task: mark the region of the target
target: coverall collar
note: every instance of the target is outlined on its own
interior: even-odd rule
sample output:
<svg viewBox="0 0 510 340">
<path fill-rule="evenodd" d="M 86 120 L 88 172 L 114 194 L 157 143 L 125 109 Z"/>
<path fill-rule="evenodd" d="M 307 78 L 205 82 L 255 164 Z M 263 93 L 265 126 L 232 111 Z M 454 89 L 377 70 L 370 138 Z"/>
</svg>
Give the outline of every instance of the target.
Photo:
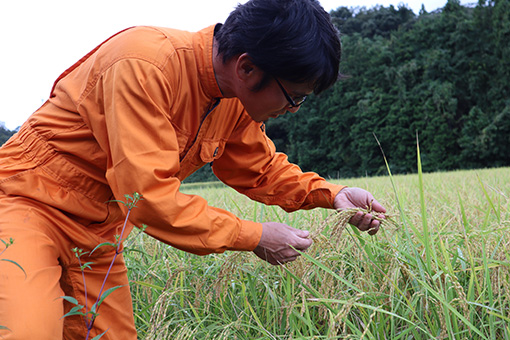
<svg viewBox="0 0 510 340">
<path fill-rule="evenodd" d="M 213 65 L 213 49 L 214 29 L 216 25 L 213 25 L 195 33 L 193 37 L 193 47 L 195 51 L 199 79 L 204 89 L 204 92 L 212 98 L 223 98 L 223 95 L 216 80 Z"/>
</svg>

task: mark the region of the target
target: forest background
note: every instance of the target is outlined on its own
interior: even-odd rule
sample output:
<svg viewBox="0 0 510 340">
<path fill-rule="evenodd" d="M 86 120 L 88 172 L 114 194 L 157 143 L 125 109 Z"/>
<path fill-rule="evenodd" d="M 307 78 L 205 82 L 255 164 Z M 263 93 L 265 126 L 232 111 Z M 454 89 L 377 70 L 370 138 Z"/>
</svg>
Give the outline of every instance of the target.
<svg viewBox="0 0 510 340">
<path fill-rule="evenodd" d="M 341 72 L 345 76 L 331 88 L 320 95 L 312 95 L 296 114 L 288 114 L 267 122 L 267 134 L 274 142 L 278 151 L 286 153 L 290 161 L 296 163 L 305 171 L 314 171 L 325 177 L 340 178 L 381 175 L 387 171 L 375 137 L 379 140 L 394 174 L 416 172 L 416 137 L 420 142 L 423 172 L 509 166 L 510 128 L 510 0 L 482 0 L 470 6 L 462 6 L 458 0 L 449 0 L 443 8 L 428 13 L 423 9 L 417 14 L 403 5 L 398 7 L 351 8 L 340 7 L 330 12 L 333 22 L 341 32 L 342 50 Z M 207 165 L 185 181 L 198 182 L 217 180 Z M 0 146 L 14 133 L 0 126 Z"/>
</svg>

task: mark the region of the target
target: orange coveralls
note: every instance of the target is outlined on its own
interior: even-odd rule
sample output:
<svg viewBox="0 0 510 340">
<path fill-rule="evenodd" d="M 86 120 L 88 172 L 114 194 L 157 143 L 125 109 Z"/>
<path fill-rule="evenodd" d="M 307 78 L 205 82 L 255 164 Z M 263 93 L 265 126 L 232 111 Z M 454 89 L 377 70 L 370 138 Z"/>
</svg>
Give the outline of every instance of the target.
<svg viewBox="0 0 510 340">
<path fill-rule="evenodd" d="M 266 204 L 277 204 L 287 211 L 333 206 L 334 197 L 343 187 L 329 183 L 314 173 L 304 173 L 283 154 L 275 152 L 275 147 L 265 134 L 263 124 L 252 121 L 238 99 L 224 99 L 216 81 L 212 64 L 213 26 L 195 33 L 152 27 L 134 27 L 113 36 L 75 64 L 57 79 L 48 101 L 31 116 L 20 129 L 0 150 L 0 239 L 6 241 L 12 238 L 16 241 L 0 257 L 17 262 L 27 274 L 9 261 L 0 261 L 0 325 L 10 329 L 0 329 L 2 339 L 82 339 L 86 333 L 84 321 L 78 316 L 61 318 L 72 306 L 58 296 L 73 296 L 84 306 L 85 294 L 80 268 L 71 248 L 78 247 L 87 252 L 104 241 L 113 242 L 123 222 L 127 208 L 109 200 L 124 199 L 124 194 L 141 193 L 144 198 L 131 213 L 130 223 L 139 226 L 147 224 L 146 233 L 177 248 L 200 255 L 229 250 L 253 251 L 261 238 L 262 224 L 240 219 L 227 211 L 209 206 L 205 199 L 179 192 L 181 181 L 207 163 L 213 162 L 213 170 L 220 180 L 251 198 Z M 103 301 L 91 338 L 109 329 L 102 339 L 137 339 L 125 264 L 119 255 L 105 288 L 124 285 Z M 87 303 L 90 308 L 95 301 L 113 253 L 112 248 L 102 247 L 92 255 L 92 270 L 86 270 Z"/>
</svg>

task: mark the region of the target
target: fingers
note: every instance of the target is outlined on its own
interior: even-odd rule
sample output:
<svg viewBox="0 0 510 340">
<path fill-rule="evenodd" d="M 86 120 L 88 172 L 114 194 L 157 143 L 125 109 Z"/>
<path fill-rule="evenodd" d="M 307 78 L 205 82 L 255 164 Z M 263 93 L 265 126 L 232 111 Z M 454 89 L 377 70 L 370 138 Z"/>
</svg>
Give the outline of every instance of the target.
<svg viewBox="0 0 510 340">
<path fill-rule="evenodd" d="M 368 234 L 372 236 L 376 234 L 377 233 L 379 229 L 379 225 L 376 227 L 372 228 L 368 230 Z"/>
<path fill-rule="evenodd" d="M 371 193 L 363 189 L 355 187 L 346 187 L 339 192 L 336 196 L 334 202 L 334 208 L 337 210 L 342 210 L 352 208 L 361 208 L 370 210 L 375 211 L 381 213 L 385 213 L 386 209 L 376 200 Z"/>
<path fill-rule="evenodd" d="M 303 251 L 309 248 L 313 242 L 309 237 L 310 233 L 306 230 L 297 229 L 289 226 L 287 226 L 289 230 L 290 230 L 294 237 L 290 238 L 289 243 L 288 241 L 288 246 L 292 246 L 291 247 L 290 249 L 294 248 Z"/>
<path fill-rule="evenodd" d="M 350 220 L 349 223 L 355 226 L 360 230 L 362 231 L 366 231 L 369 227 L 372 218 L 371 214 L 364 214 L 364 213 L 360 211 L 353 215 Z"/>
<path fill-rule="evenodd" d="M 303 233 L 300 235 L 306 235 L 306 237 L 299 237 L 299 236 L 295 238 L 293 243 L 289 243 L 287 248 L 282 251 L 278 254 L 280 257 L 279 262 L 284 263 L 291 262 L 295 260 L 301 255 L 298 251 L 303 252 L 307 250 L 311 246 L 313 242 L 311 239 L 307 238 L 309 234 L 307 231 L 307 233 Z"/>
<path fill-rule="evenodd" d="M 283 258 L 275 259 L 275 263 L 269 262 L 274 265 L 278 265 L 287 263 L 295 261 L 299 256 L 299 254 L 295 256 L 290 256 Z"/>
<path fill-rule="evenodd" d="M 361 231 L 368 231 L 369 235 L 374 235 L 378 232 L 380 224 L 380 221 L 373 219 L 373 218 L 372 214 L 364 214 L 362 211 L 358 212 L 350 219 L 349 223 L 355 226 Z M 379 217 L 383 216 L 384 215 L 379 215 Z"/>
<path fill-rule="evenodd" d="M 281 223 L 267 222 L 263 224 L 263 231 L 261 239 L 258 246 L 255 248 L 254 253 L 262 259 L 274 265 L 282 264 L 296 260 L 300 255 L 299 251 L 304 251 L 310 247 L 313 241 L 309 237 L 309 232 L 307 231 L 296 229 Z"/>
<path fill-rule="evenodd" d="M 291 246 L 301 251 L 305 251 L 307 249 L 311 246 L 313 242 L 308 236 L 304 237 L 300 237 L 296 239 L 294 244 L 288 244 Z"/>
<path fill-rule="evenodd" d="M 294 261 L 301 255 L 293 249 L 287 250 L 289 251 L 283 252 L 273 253 L 265 249 L 259 249 L 254 249 L 254 253 L 260 258 L 264 260 L 273 265 L 279 265 Z"/>
</svg>

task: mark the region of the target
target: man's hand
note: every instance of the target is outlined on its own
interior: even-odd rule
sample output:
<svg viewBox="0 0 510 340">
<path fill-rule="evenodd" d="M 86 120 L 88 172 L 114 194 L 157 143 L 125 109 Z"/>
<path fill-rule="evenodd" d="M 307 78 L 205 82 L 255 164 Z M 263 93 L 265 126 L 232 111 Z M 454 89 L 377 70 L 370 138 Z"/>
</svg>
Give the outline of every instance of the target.
<svg viewBox="0 0 510 340">
<path fill-rule="evenodd" d="M 274 265 L 282 264 L 288 262 L 294 261 L 300 254 L 295 250 L 292 247 L 301 251 L 306 250 L 312 244 L 312 240 L 308 238 L 310 232 L 293 228 L 285 224 L 273 222 L 263 223 L 262 235 L 258 245 L 254 250 L 254 253 L 260 258 Z"/>
<path fill-rule="evenodd" d="M 354 187 L 346 187 L 339 192 L 335 198 L 334 203 L 334 208 L 337 210 L 343 210 L 353 208 L 371 209 L 373 212 L 380 213 L 379 218 L 384 218 L 383 214 L 387 211 L 379 202 L 375 200 L 371 193 L 363 189 Z M 362 212 L 358 212 L 350 219 L 349 223 L 355 226 L 362 231 L 367 231 L 371 235 L 375 235 L 379 229 L 380 221 L 373 219 L 373 215 L 369 213 L 365 214 Z"/>
</svg>

